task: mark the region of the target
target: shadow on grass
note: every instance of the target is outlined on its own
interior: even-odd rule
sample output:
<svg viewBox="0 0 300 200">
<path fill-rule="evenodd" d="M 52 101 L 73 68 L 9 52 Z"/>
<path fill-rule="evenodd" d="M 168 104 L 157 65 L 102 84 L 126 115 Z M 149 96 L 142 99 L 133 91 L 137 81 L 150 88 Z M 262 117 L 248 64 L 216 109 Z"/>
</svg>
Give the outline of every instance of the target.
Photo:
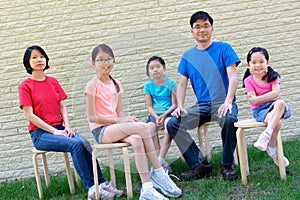
<svg viewBox="0 0 300 200">
<path fill-rule="evenodd" d="M 287 167 L 287 177 L 285 181 L 280 181 L 279 169 L 273 162 L 266 152 L 262 152 L 250 146 L 248 148 L 248 154 L 250 175 L 248 177 L 248 184 L 243 186 L 240 179 L 239 166 L 236 167 L 239 177 L 237 181 L 224 181 L 220 171 L 221 152 L 213 152 L 212 157 L 212 161 L 213 173 L 212 177 L 189 181 L 176 181 L 176 184 L 183 190 L 183 195 L 179 199 L 195 200 L 204 199 L 222 200 L 227 199 L 233 200 L 248 199 L 276 200 L 280 199 L 287 200 L 300 198 L 300 175 L 299 171 L 300 165 L 299 159 L 300 147 L 300 140 L 283 142 L 285 156 L 289 159 L 291 165 Z M 75 194 L 71 195 L 69 191 L 67 178 L 63 173 L 56 176 L 51 175 L 51 185 L 47 188 L 43 179 L 42 182 L 45 199 L 65 200 L 66 199 L 87 199 L 87 192 L 82 183 L 75 185 Z M 38 199 L 38 195 L 35 178 L 0 184 L 0 199 L 16 199 L 21 200 L 34 199 Z M 168 159 L 174 174 L 178 175 L 182 172 L 190 169 L 182 159 Z M 123 171 L 123 165 L 117 166 L 116 176 L 118 188 L 126 191 L 125 178 Z M 137 173 L 132 173 L 132 180 L 134 199 L 138 199 L 140 191 L 141 185 L 140 179 Z M 102 170 L 105 177 L 109 178 L 109 167 L 103 167 Z M 136 170 L 132 161 L 131 166 L 133 172 Z M 126 196 L 118 199 L 127 199 Z"/>
</svg>

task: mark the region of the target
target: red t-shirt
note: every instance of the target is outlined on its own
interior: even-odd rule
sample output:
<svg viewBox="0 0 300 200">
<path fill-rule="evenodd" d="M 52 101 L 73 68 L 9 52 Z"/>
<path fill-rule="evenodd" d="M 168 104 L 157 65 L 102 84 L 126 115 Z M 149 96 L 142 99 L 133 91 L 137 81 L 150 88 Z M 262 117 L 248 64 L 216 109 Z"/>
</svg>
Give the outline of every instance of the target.
<svg viewBox="0 0 300 200">
<path fill-rule="evenodd" d="M 58 125 L 63 123 L 62 118 L 60 112 L 60 101 L 65 100 L 67 96 L 60 85 L 56 79 L 52 77 L 46 76 L 45 81 L 39 81 L 33 80 L 29 78 L 22 82 L 19 86 L 19 93 L 20 107 L 22 110 L 23 106 L 31 106 L 33 109 L 33 113 L 47 123 L 52 126 Z M 35 125 L 30 122 L 28 126 L 28 130 L 30 131 L 38 129 Z"/>
</svg>

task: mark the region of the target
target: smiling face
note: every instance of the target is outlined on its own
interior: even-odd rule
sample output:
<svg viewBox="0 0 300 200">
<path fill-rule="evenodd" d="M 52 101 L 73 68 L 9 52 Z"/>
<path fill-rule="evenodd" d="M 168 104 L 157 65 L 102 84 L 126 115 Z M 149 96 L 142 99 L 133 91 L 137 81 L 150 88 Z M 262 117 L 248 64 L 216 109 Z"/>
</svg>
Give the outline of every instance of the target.
<svg viewBox="0 0 300 200">
<path fill-rule="evenodd" d="M 210 43 L 211 41 L 212 34 L 214 30 L 214 27 L 210 24 L 209 20 L 198 19 L 193 25 L 190 31 L 197 42 L 198 44 L 201 43 Z"/>
<path fill-rule="evenodd" d="M 251 56 L 251 60 L 249 61 L 248 66 L 250 70 L 250 71 L 255 77 L 259 78 L 263 77 L 266 73 L 267 71 L 267 67 L 268 67 L 270 63 L 269 62 L 266 58 L 264 54 L 260 52 L 253 52 Z"/>
</svg>

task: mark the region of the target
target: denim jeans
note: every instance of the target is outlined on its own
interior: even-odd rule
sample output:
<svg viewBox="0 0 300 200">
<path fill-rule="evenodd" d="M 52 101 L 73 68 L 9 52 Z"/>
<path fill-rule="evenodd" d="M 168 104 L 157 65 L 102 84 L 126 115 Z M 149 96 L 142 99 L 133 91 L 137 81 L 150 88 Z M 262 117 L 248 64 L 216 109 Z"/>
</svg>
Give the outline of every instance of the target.
<svg viewBox="0 0 300 200">
<path fill-rule="evenodd" d="M 226 165 L 231 165 L 234 163 L 234 159 L 233 154 L 236 147 L 236 132 L 237 128 L 234 127 L 234 123 L 238 120 L 237 118 L 238 110 L 236 102 L 232 103 L 232 113 L 227 112 L 225 117 L 219 118 L 218 115 L 218 110 L 223 102 L 211 102 L 207 103 L 198 103 L 187 109 L 188 114 L 184 114 L 179 118 L 173 117 L 168 121 L 167 125 L 167 129 L 169 134 L 175 142 L 184 158 L 191 169 L 196 168 L 199 164 L 205 160 L 205 158 L 195 142 L 191 136 L 187 131 L 188 130 L 194 129 L 209 121 L 218 121 L 219 125 L 221 128 L 221 135 L 223 150 L 221 164 Z"/>
<path fill-rule="evenodd" d="M 51 151 L 60 152 L 70 152 L 71 154 L 74 166 L 82 181 L 86 188 L 87 189 L 94 185 L 93 169 L 92 160 L 92 149 L 89 142 L 83 137 L 77 133 L 75 135 L 73 138 L 62 136 L 58 136 L 48 132 L 41 129 L 38 129 L 31 132 L 31 137 L 34 147 L 39 150 Z M 97 162 L 98 173 L 98 177 L 99 183 L 105 182 L 104 177 Z M 64 127 L 61 125 L 54 127 L 60 130 L 64 130 Z"/>
</svg>

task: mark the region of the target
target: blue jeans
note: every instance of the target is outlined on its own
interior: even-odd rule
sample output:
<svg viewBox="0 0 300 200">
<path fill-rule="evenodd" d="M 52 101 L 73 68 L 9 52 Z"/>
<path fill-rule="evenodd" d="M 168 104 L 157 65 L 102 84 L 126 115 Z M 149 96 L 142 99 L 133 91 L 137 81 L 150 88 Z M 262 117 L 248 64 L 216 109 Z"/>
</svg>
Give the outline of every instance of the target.
<svg viewBox="0 0 300 200">
<path fill-rule="evenodd" d="M 71 154 L 74 166 L 83 183 L 87 189 L 94 185 L 93 169 L 92 160 L 92 149 L 89 142 L 83 137 L 77 133 L 75 135 L 73 138 L 62 136 L 58 136 L 48 132 L 41 129 L 37 129 L 30 133 L 33 144 L 36 149 L 40 150 L 60 152 L 70 152 Z M 105 182 L 104 177 L 97 162 L 98 173 L 98 177 L 99 183 Z M 64 126 L 60 125 L 59 126 L 55 126 L 55 128 L 60 130 L 64 130 Z"/>
<path fill-rule="evenodd" d="M 199 164 L 205 160 L 205 158 L 193 139 L 187 130 L 194 129 L 209 121 L 218 121 L 219 125 L 221 128 L 221 135 L 223 150 L 221 164 L 226 165 L 231 165 L 234 163 L 234 159 L 233 155 L 236 147 L 236 132 L 237 128 L 234 127 L 234 123 L 238 120 L 237 118 L 238 110 L 236 102 L 232 103 L 232 113 L 227 112 L 226 116 L 221 118 L 218 117 L 218 110 L 223 102 L 211 102 L 207 103 L 198 103 L 187 109 L 188 114 L 184 114 L 179 118 L 173 117 L 168 121 L 167 125 L 167 129 L 169 134 L 175 142 L 184 158 L 191 169 L 196 168 Z"/>
</svg>

